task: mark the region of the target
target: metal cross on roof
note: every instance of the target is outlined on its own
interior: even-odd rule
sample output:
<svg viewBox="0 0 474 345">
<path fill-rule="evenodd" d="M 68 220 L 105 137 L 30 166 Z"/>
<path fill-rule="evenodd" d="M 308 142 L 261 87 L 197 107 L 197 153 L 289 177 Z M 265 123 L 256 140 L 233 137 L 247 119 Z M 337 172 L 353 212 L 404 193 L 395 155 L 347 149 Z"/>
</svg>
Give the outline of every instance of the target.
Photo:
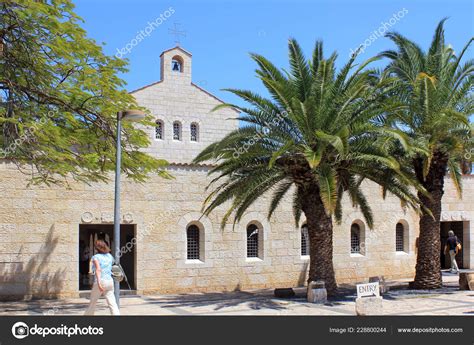
<svg viewBox="0 0 474 345">
<path fill-rule="evenodd" d="M 182 30 L 179 30 L 178 26 L 182 24 L 175 22 L 174 23 L 174 28 L 170 29 L 168 29 L 168 33 L 175 36 L 175 42 L 179 47 L 180 43 L 180 36 L 186 37 L 186 31 Z"/>
</svg>

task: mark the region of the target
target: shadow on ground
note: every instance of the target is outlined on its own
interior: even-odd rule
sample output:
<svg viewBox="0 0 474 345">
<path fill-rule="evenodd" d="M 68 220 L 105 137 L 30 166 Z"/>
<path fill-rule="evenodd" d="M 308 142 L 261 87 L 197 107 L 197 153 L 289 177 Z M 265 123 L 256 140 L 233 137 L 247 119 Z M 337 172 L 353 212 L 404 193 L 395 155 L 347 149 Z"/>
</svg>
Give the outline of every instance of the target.
<svg viewBox="0 0 474 345">
<path fill-rule="evenodd" d="M 1 308 L 2 314 L 17 313 L 26 313 L 30 315 L 39 314 L 48 316 L 59 315 L 69 315 L 67 314 L 75 315 L 84 312 L 87 305 L 86 303 L 80 304 L 74 302 L 68 303 L 63 300 L 57 299 L 53 301 L 51 300 L 33 300 L 25 301 L 23 306 L 18 306 L 18 302 L 14 303 L 8 303 L 10 302 L 3 303 Z M 101 309 L 100 304 L 97 309 Z"/>
<path fill-rule="evenodd" d="M 306 299 L 306 287 L 294 289 L 296 293 L 295 297 L 281 298 L 276 298 L 273 294 L 273 290 L 257 291 L 248 292 L 240 291 L 233 292 L 211 293 L 184 294 L 155 297 L 142 296 L 142 299 L 148 303 L 151 303 L 163 308 L 189 308 L 212 307 L 216 311 L 241 305 L 253 310 L 261 310 L 265 309 L 276 310 L 283 310 L 287 309 L 286 303 L 296 303 L 304 305 L 308 303 Z M 354 287 L 348 286 L 340 286 L 336 295 L 329 298 L 325 306 L 337 306 L 342 304 L 342 302 L 354 301 L 356 292 Z"/>
<path fill-rule="evenodd" d="M 230 308 L 245 304 L 245 307 L 254 310 L 268 309 L 277 310 L 282 310 L 286 308 L 282 305 L 270 295 L 261 294 L 257 294 L 250 292 L 226 292 L 224 293 L 210 293 L 188 294 L 173 295 L 164 297 L 156 298 L 144 296 L 141 298 L 148 303 L 152 303 L 164 308 L 171 308 L 190 307 L 194 308 L 214 306 L 214 310 L 221 310 L 225 308 Z"/>
</svg>

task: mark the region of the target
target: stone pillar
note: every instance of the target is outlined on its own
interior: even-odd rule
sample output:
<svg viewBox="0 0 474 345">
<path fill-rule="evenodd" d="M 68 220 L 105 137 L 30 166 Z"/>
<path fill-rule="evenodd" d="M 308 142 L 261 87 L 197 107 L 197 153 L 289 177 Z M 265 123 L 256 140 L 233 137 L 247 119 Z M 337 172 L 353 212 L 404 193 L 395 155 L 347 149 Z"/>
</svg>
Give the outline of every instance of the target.
<svg viewBox="0 0 474 345">
<path fill-rule="evenodd" d="M 314 282 L 310 282 L 308 286 L 307 297 L 307 301 L 311 303 L 314 303 L 323 304 L 327 302 L 327 290 L 326 290 L 324 281 L 318 281 Z"/>
<path fill-rule="evenodd" d="M 474 290 L 474 271 L 470 272 L 461 272 L 459 275 L 459 286 L 460 290 Z"/>
<path fill-rule="evenodd" d="M 355 307 L 357 316 L 374 315 L 379 315 L 383 314 L 383 306 L 382 301 L 383 301 L 382 297 L 360 297 L 356 298 L 356 302 Z"/>
</svg>

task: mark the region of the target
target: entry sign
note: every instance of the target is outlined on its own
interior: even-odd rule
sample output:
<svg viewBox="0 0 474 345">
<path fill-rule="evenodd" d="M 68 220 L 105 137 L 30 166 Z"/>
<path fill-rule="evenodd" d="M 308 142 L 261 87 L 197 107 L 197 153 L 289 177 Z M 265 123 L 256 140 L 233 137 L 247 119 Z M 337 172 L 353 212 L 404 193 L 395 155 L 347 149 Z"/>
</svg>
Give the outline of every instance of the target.
<svg viewBox="0 0 474 345">
<path fill-rule="evenodd" d="M 379 282 L 372 282 L 374 283 L 361 284 L 357 284 L 357 296 L 358 298 L 365 297 L 379 297 L 380 295 Z"/>
</svg>

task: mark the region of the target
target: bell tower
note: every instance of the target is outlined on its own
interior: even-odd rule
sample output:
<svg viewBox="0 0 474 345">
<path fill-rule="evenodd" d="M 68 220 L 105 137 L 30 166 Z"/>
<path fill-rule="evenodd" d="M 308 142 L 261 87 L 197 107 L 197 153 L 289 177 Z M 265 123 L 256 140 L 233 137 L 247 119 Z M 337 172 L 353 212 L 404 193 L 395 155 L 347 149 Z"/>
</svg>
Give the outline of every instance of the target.
<svg viewBox="0 0 474 345">
<path fill-rule="evenodd" d="M 161 82 L 171 82 L 181 84 L 191 84 L 191 79 L 192 55 L 181 47 L 177 46 L 176 47 L 166 50 L 160 55 L 161 63 Z"/>
</svg>

